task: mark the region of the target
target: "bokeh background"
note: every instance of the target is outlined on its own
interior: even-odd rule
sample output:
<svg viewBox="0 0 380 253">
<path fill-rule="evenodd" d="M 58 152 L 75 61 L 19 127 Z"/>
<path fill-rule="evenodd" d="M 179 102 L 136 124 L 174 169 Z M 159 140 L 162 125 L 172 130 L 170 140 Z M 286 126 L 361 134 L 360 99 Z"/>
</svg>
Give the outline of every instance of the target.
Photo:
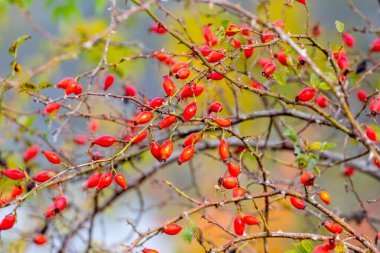
<svg viewBox="0 0 380 253">
<path fill-rule="evenodd" d="M 45 0 L 11 1 L 1 0 L 0 5 L 0 76 L 5 77 L 9 75 L 12 58 L 8 53 L 8 48 L 14 40 L 27 33 L 33 37 L 20 47 L 18 61 L 23 67 L 23 75 L 27 76 L 30 71 L 37 68 L 56 56 L 75 50 L 80 42 L 105 29 L 109 24 L 108 2 L 104 0 Z M 217 180 L 225 171 L 224 164 L 199 153 L 192 163 L 192 167 L 172 165 L 160 171 L 150 180 L 144 182 L 139 192 L 134 190 L 126 194 L 103 214 L 96 217 L 93 241 L 117 252 L 123 248 L 119 242 L 128 243 L 133 237 L 126 221 L 142 215 L 138 228 L 142 231 L 159 224 L 189 208 L 174 192 L 160 182 L 165 179 L 191 194 L 197 194 L 191 184 L 191 170 L 195 168 L 194 175 L 203 196 L 209 199 L 223 198 L 221 194 L 214 191 Z M 108 62 L 116 62 L 122 57 L 164 49 L 180 53 L 187 53 L 186 49 L 168 35 L 158 36 L 148 31 L 153 22 L 144 13 L 139 13 L 122 24 L 112 38 L 114 42 L 125 43 L 127 47 L 110 47 Z M 44 190 L 41 195 L 30 198 L 18 212 L 18 221 L 15 229 L 1 234 L 2 240 L 1 252 L 54 252 L 53 242 L 41 248 L 34 245 L 26 235 L 41 227 L 41 215 L 53 194 Z M 343 21 L 349 31 L 352 26 L 363 27 L 364 21 L 352 12 L 345 0 L 309 0 L 308 5 L 312 25 L 319 22 L 323 30 L 318 40 L 325 46 L 330 45 L 337 49 L 342 44 L 335 27 L 335 20 Z M 117 81 L 110 91 L 119 94 L 123 94 L 123 85 L 132 84 L 148 97 L 152 98 L 163 94 L 160 78 L 169 71 L 152 59 L 125 61 L 115 72 Z M 87 149 L 76 147 L 72 141 L 73 136 L 86 132 L 88 119 L 73 118 L 55 140 L 51 136 L 63 121 L 47 119 L 44 115 L 21 118 L 47 137 L 79 163 L 88 159 L 84 154 Z M 197 42 L 202 43 L 201 26 L 210 23 L 217 24 L 226 19 L 238 22 L 236 17 L 223 12 L 215 17 L 218 7 L 192 4 L 187 8 L 184 1 L 162 3 L 179 17 L 183 18 L 190 33 Z M 32 82 L 48 81 L 55 83 L 67 76 L 74 76 L 97 67 L 105 43 L 97 43 L 93 48 L 83 51 L 75 58 L 50 66 L 40 74 L 31 78 Z M 346 193 L 346 182 L 342 174 L 343 166 L 331 168 L 324 172 L 318 182 L 322 189 L 327 189 L 332 195 L 331 209 L 344 214 L 357 210 L 359 206 L 352 193 Z M 286 201 L 280 201 L 272 212 L 270 225 L 272 230 L 318 232 L 318 222 L 310 215 L 305 215 L 290 208 Z M 2 157 L 13 167 L 21 165 L 21 154 L 24 147 L 23 136 L 34 139 L 29 133 L 19 132 L 15 126 L 1 117 L 0 143 Z M 283 1 L 275 0 L 269 5 L 270 21 L 281 19 L 286 23 L 286 30 L 292 33 L 304 33 L 306 16 L 304 6 L 295 4 L 293 8 L 283 8 Z M 174 237 L 159 235 L 145 244 L 162 252 L 202 252 L 195 240 L 189 244 L 182 236 Z M 294 168 L 274 163 L 271 157 L 291 163 L 294 158 L 290 153 L 269 153 L 265 163 L 274 178 L 293 179 L 299 172 Z M 309 142 L 322 141 L 336 142 L 338 147 L 333 150 L 342 152 L 345 137 L 315 125 L 302 134 Z M 366 175 L 357 173 L 354 178 L 358 194 L 366 200 L 379 198 L 379 182 Z M 42 109 L 42 105 L 34 102 L 16 90 L 9 90 L 3 99 L 8 106 L 20 111 L 32 111 Z M 89 193 L 81 191 L 85 178 L 74 181 L 66 191 L 67 198 L 79 207 L 78 212 L 90 209 Z M 380 24 L 379 7 L 377 0 L 356 0 L 352 1 L 377 28 Z M 234 103 L 231 90 L 215 83 L 207 83 L 207 91 L 201 103 L 218 98 L 227 103 Z M 219 244 L 227 242 L 225 234 L 196 215 L 191 217 L 204 231 L 205 236 Z M 239 130 L 242 135 L 259 136 L 267 132 L 268 119 L 260 119 L 240 125 Z M 230 227 L 236 207 L 230 205 L 220 209 L 207 211 L 208 216 L 226 226 Z M 354 33 L 357 44 L 353 52 L 358 55 L 353 62 L 366 52 L 375 35 Z M 246 113 L 260 109 L 259 99 L 243 92 L 239 97 L 242 111 Z M 271 253 L 282 252 L 293 248 L 291 240 L 272 240 L 270 244 Z M 70 252 L 82 252 L 87 232 L 81 232 L 73 240 L 70 246 Z M 259 3 L 255 1 L 234 1 L 261 17 L 265 17 Z M 101 122 L 100 134 L 118 134 L 124 129 L 118 125 Z M 106 73 L 102 72 L 91 85 L 86 79 L 82 84 L 85 90 L 100 91 L 100 85 Z M 135 106 L 118 101 L 113 103 L 127 118 L 135 113 Z M 71 220 L 65 217 L 75 217 L 75 211 L 71 211 L 55 222 L 61 231 L 67 231 Z M 92 102 L 93 111 L 100 113 L 109 113 L 108 101 L 97 101 Z M 142 171 L 154 163 L 148 154 L 144 154 L 136 164 Z M 125 163 L 121 167 L 130 179 L 138 175 L 130 163 Z M 362 233 L 374 235 L 367 223 L 355 224 Z M 61 91 L 51 88 L 42 92 L 53 98 L 61 96 Z M 248 252 L 261 252 L 260 240 L 252 242 Z M 373 89 L 380 86 L 379 79 L 369 77 L 367 85 Z M 367 206 L 372 215 L 379 214 L 379 202 Z M 54 169 L 39 156 L 35 166 Z M 346 153 L 355 153 L 355 145 L 349 142 Z M 259 70 L 254 72 L 254 77 L 260 81 L 265 82 Z M 128 8 L 132 5 L 117 0 L 119 8 Z M 296 130 L 303 126 L 296 121 L 288 120 Z M 244 208 L 254 213 L 253 207 L 248 202 L 243 204 Z M 2 208 L 0 212 L 1 217 L 8 213 L 12 208 Z M 323 67 L 322 57 L 317 54 L 314 59 Z M 50 39 L 35 30 L 42 27 Z M 284 89 L 285 96 L 296 92 L 289 89 Z M 140 202 L 136 194 L 143 194 L 144 203 Z M 259 228 L 249 228 L 246 232 L 258 232 Z M 254 166 L 253 160 L 246 158 L 249 165 Z M 1 185 L 2 191 L 6 191 L 8 185 Z M 166 20 L 171 20 L 155 9 Z M 188 226 L 189 222 L 183 221 L 181 225 Z M 258 193 L 260 188 L 251 188 Z M 113 150 L 102 153 L 112 154 Z M 105 190 L 104 196 L 111 194 Z"/>
</svg>

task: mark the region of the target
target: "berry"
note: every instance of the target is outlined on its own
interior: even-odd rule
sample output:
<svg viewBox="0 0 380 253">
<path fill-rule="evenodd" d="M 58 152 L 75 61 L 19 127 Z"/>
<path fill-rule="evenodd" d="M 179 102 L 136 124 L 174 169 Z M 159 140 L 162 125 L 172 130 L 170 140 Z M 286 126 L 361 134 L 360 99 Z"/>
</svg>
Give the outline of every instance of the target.
<svg viewBox="0 0 380 253">
<path fill-rule="evenodd" d="M 119 173 L 114 176 L 114 180 L 121 188 L 125 190 L 126 188 L 127 190 L 127 185 L 126 180 L 123 174 Z"/>
<path fill-rule="evenodd" d="M 242 187 L 236 186 L 237 187 L 233 188 L 232 195 L 233 193 L 233 198 L 237 198 L 242 197 L 246 194 L 245 193 L 244 189 L 240 188 Z"/>
<path fill-rule="evenodd" d="M 142 252 L 143 253 L 159 253 L 159 251 L 152 249 L 144 248 Z"/>
<path fill-rule="evenodd" d="M 343 33 L 342 36 L 342 38 L 347 47 L 353 47 L 355 44 L 355 39 L 351 34 L 347 33 Z"/>
<path fill-rule="evenodd" d="M 368 96 L 365 90 L 358 90 L 357 92 L 357 96 L 358 100 L 362 102 L 366 102 L 368 97 Z"/>
<path fill-rule="evenodd" d="M 231 119 L 227 118 L 218 118 L 213 120 L 215 121 L 215 122 L 218 126 L 223 127 L 227 127 L 231 126 L 232 122 Z"/>
<path fill-rule="evenodd" d="M 219 153 L 222 160 L 225 161 L 228 159 L 229 155 L 229 146 L 227 142 L 223 139 L 221 139 L 219 146 Z"/>
<path fill-rule="evenodd" d="M 83 89 L 84 88 L 80 85 L 77 85 L 75 90 L 75 94 L 78 95 L 80 95 L 82 93 Z"/>
<path fill-rule="evenodd" d="M 338 66 L 341 70 L 345 70 L 348 69 L 350 64 L 348 58 L 345 56 L 341 55 L 338 60 Z"/>
<path fill-rule="evenodd" d="M 267 43 L 275 39 L 275 35 L 273 34 L 268 33 L 264 33 L 261 37 L 262 44 L 263 43 Z"/>
<path fill-rule="evenodd" d="M 228 165 L 228 171 L 231 176 L 235 177 L 239 176 L 240 172 L 240 169 L 238 165 L 232 162 L 229 162 Z"/>
<path fill-rule="evenodd" d="M 245 228 L 245 224 L 242 216 L 241 215 L 237 215 L 234 220 L 234 230 L 237 235 L 242 236 L 244 233 Z"/>
<path fill-rule="evenodd" d="M 130 85 L 126 85 L 128 86 L 125 86 L 124 91 L 125 89 L 125 95 L 131 97 L 135 97 L 137 94 L 137 90 L 134 86 Z"/>
<path fill-rule="evenodd" d="M 88 126 L 88 130 L 89 128 L 90 133 L 95 133 L 99 128 L 99 121 L 97 120 L 93 120 L 89 121 Z"/>
<path fill-rule="evenodd" d="M 50 114 L 59 110 L 61 106 L 60 104 L 53 102 L 48 104 L 47 104 L 44 109 L 43 112 L 45 114 Z"/>
<path fill-rule="evenodd" d="M 223 51 L 212 51 L 208 56 L 207 60 L 212 63 L 214 62 L 218 62 L 223 59 L 225 55 Z"/>
<path fill-rule="evenodd" d="M 195 144 L 201 139 L 202 134 L 200 133 L 193 133 L 189 135 L 185 140 L 183 144 L 184 147 Z"/>
<path fill-rule="evenodd" d="M 219 102 L 214 102 L 209 106 L 208 111 L 208 113 L 214 112 L 217 113 L 221 112 L 223 109 L 223 105 Z"/>
<path fill-rule="evenodd" d="M 305 102 L 309 101 L 314 98 L 315 93 L 315 89 L 313 88 L 306 88 L 302 90 L 296 97 L 296 101 L 300 101 Z"/>
<path fill-rule="evenodd" d="M 160 34 L 164 34 L 166 33 L 166 29 L 159 23 L 156 24 L 151 26 L 149 30 L 155 33 Z"/>
<path fill-rule="evenodd" d="M 207 56 L 212 52 L 212 49 L 209 47 L 205 45 L 204 46 L 200 46 L 198 49 L 199 51 L 202 55 L 202 56 L 206 57 Z"/>
<path fill-rule="evenodd" d="M 330 194 L 326 191 L 322 191 L 318 193 L 318 194 L 320 198 L 324 203 L 328 205 L 329 203 L 330 205 L 331 199 Z"/>
<path fill-rule="evenodd" d="M 322 108 L 324 108 L 328 106 L 329 102 L 326 98 L 327 97 L 321 96 L 323 95 L 319 95 L 316 97 L 316 101 L 319 107 L 320 106 Z"/>
<path fill-rule="evenodd" d="M 13 227 L 16 221 L 16 215 L 14 214 L 8 214 L 8 215 L 4 217 L 0 223 L 0 231 L 3 230 L 7 230 Z"/>
<path fill-rule="evenodd" d="M 203 27 L 203 35 L 206 43 L 208 46 L 213 39 L 213 35 L 211 29 L 209 25 L 207 25 Z"/>
<path fill-rule="evenodd" d="M 95 172 L 95 173 L 88 177 L 86 185 L 86 188 L 91 189 L 89 188 L 93 188 L 97 186 L 98 186 L 101 176 L 102 178 L 102 173 L 100 172 Z"/>
<path fill-rule="evenodd" d="M 343 173 L 345 176 L 351 176 L 355 173 L 355 169 L 351 167 L 346 167 Z"/>
<path fill-rule="evenodd" d="M 237 33 L 240 32 L 240 28 L 236 25 L 234 24 L 230 24 L 228 28 L 226 30 L 225 35 L 228 36 L 233 36 Z"/>
<path fill-rule="evenodd" d="M 76 80 L 74 78 L 70 77 L 66 78 L 65 78 L 58 82 L 56 86 L 57 88 L 66 89 L 67 87 L 68 86 L 73 84 L 73 82 L 76 86 Z"/>
<path fill-rule="evenodd" d="M 257 217 L 251 215 L 247 215 L 243 217 L 243 220 L 245 224 L 250 225 L 258 225 L 260 223 Z"/>
<path fill-rule="evenodd" d="M 188 69 L 186 68 L 188 67 L 187 63 L 183 62 L 180 62 L 174 65 L 173 66 L 171 69 L 171 73 L 174 74 L 176 74 L 180 70 L 184 68 Z"/>
<path fill-rule="evenodd" d="M 35 145 L 28 147 L 25 151 L 23 155 L 23 159 L 26 163 L 27 162 L 33 159 L 37 156 L 39 150 L 39 146 Z"/>
<path fill-rule="evenodd" d="M 194 117 L 197 111 L 197 106 L 196 102 L 191 102 L 191 103 L 187 105 L 184 109 L 183 114 L 183 119 L 184 121 L 188 121 L 190 119 Z"/>
<path fill-rule="evenodd" d="M 194 153 L 194 146 L 192 145 L 188 145 L 190 146 L 185 147 L 182 151 L 179 157 L 178 162 L 179 165 L 188 161 L 193 157 Z"/>
<path fill-rule="evenodd" d="M 107 135 L 103 136 L 102 136 L 92 141 L 91 145 L 97 145 L 103 147 L 109 147 L 113 145 L 118 140 L 115 137 Z"/>
<path fill-rule="evenodd" d="M 124 141 L 129 142 L 133 139 L 134 139 L 132 143 L 135 144 L 137 144 L 141 142 L 146 139 L 146 138 L 148 135 L 148 131 L 145 131 L 140 134 L 138 133 L 131 133 L 128 137 L 127 135 L 124 139 Z"/>
<path fill-rule="evenodd" d="M 373 52 L 379 52 L 380 50 L 380 38 L 375 38 L 377 39 L 373 40 L 373 42 L 372 42 L 370 50 Z"/>
<path fill-rule="evenodd" d="M 253 42 L 252 41 L 248 41 L 246 45 L 247 46 L 249 46 L 245 49 L 244 50 L 244 54 L 246 58 L 247 59 L 248 59 L 253 55 L 254 51 L 254 47 L 253 47 L 249 45 L 253 45 Z"/>
<path fill-rule="evenodd" d="M 162 231 L 166 234 L 171 235 L 177 235 L 182 229 L 182 227 L 177 224 L 173 223 L 171 224 L 169 224 L 164 226 Z"/>
<path fill-rule="evenodd" d="M 179 79 L 184 79 L 188 78 L 190 74 L 190 70 L 187 68 L 182 68 L 180 69 L 179 69 L 177 73 L 175 75 L 176 78 Z"/>
<path fill-rule="evenodd" d="M 306 0 L 295 0 L 298 2 L 302 4 L 306 5 Z"/>
<path fill-rule="evenodd" d="M 315 177 L 314 174 L 308 171 L 307 171 L 303 173 L 302 174 L 300 178 L 301 183 L 305 186 L 312 186 L 314 185 L 314 181 Z"/>
<path fill-rule="evenodd" d="M 343 228 L 340 225 L 340 224 L 334 222 L 334 221 L 329 220 L 327 221 L 323 221 L 322 224 L 326 229 L 332 233 L 337 234 L 341 234 L 343 232 Z"/>
<path fill-rule="evenodd" d="M 376 113 L 380 112 L 380 98 L 376 98 L 376 99 L 371 100 L 370 104 L 370 108 L 371 112 Z"/>
<path fill-rule="evenodd" d="M 301 56 L 299 56 L 298 59 L 299 64 L 301 65 L 305 65 L 306 62 L 305 61 L 303 57 Z"/>
<path fill-rule="evenodd" d="M 237 178 L 230 175 L 227 175 L 219 179 L 219 185 L 221 185 L 225 188 L 228 189 L 232 189 L 236 187 L 238 183 L 238 182 Z"/>
<path fill-rule="evenodd" d="M 33 177 L 33 179 L 34 181 L 42 183 L 43 182 L 48 181 L 48 180 L 56 175 L 56 173 L 51 171 L 42 171 L 38 173 Z"/>
<path fill-rule="evenodd" d="M 272 62 L 268 62 L 263 68 L 263 73 L 262 71 L 263 76 L 269 77 L 270 75 L 274 73 L 275 69 L 276 69 L 274 64 Z"/>
<path fill-rule="evenodd" d="M 371 140 L 375 142 L 377 142 L 377 138 L 375 130 L 370 126 L 367 126 L 366 129 L 366 136 Z"/>
<path fill-rule="evenodd" d="M 208 74 L 207 77 L 208 79 L 215 80 L 221 80 L 225 77 L 224 76 L 216 72 L 212 72 Z"/>
<path fill-rule="evenodd" d="M 175 85 L 172 80 L 171 80 L 169 76 L 167 76 L 167 75 L 162 78 L 164 79 L 162 85 L 166 94 L 169 96 L 173 96 L 175 92 Z"/>
<path fill-rule="evenodd" d="M 104 174 L 100 177 L 97 187 L 98 190 L 102 190 L 102 189 L 107 187 L 111 184 L 113 179 L 113 175 L 112 172 L 109 172 Z"/>
<path fill-rule="evenodd" d="M 35 235 L 33 239 L 34 243 L 38 245 L 42 245 L 46 244 L 48 240 L 46 236 L 43 234 L 39 234 Z"/>
<path fill-rule="evenodd" d="M 148 106 L 154 109 L 162 106 L 165 100 L 163 100 L 165 99 L 161 97 L 157 97 L 153 99 L 148 103 Z"/>
<path fill-rule="evenodd" d="M 300 209 L 302 210 L 306 208 L 306 204 L 305 203 L 302 199 L 292 196 L 290 196 L 290 201 L 291 203 L 295 208 Z"/>
<path fill-rule="evenodd" d="M 241 41 L 235 38 L 234 38 L 231 43 L 234 48 L 240 48 L 241 46 Z"/>
<path fill-rule="evenodd" d="M 57 209 L 61 211 L 65 209 L 67 205 L 67 201 L 64 195 L 62 195 L 57 197 L 56 197 L 54 201 L 54 204 L 56 208 Z"/>
<path fill-rule="evenodd" d="M 284 66 L 288 66 L 287 59 L 287 55 L 282 51 L 281 51 L 277 53 L 276 56 L 277 60 Z"/>
<path fill-rule="evenodd" d="M 105 92 L 110 87 L 111 87 L 114 81 L 114 76 L 112 74 L 108 74 L 110 75 L 107 75 L 104 81 L 104 88 L 103 88 Z"/>
<path fill-rule="evenodd" d="M 7 177 L 13 180 L 17 180 L 22 179 L 25 177 L 25 173 L 19 170 L 15 169 L 6 169 L 2 171 L 2 174 Z"/>
<path fill-rule="evenodd" d="M 134 122 L 134 125 L 138 125 L 143 124 L 150 122 L 153 117 L 153 113 L 150 111 L 142 111 L 142 112 L 138 114 Z"/>
<path fill-rule="evenodd" d="M 195 83 L 191 83 L 190 85 L 186 85 L 183 89 L 180 95 L 181 100 L 182 99 L 195 96 L 196 97 L 202 94 L 204 90 L 204 86 L 198 85 Z"/>
<path fill-rule="evenodd" d="M 74 139 L 75 143 L 77 143 L 79 145 L 85 145 L 87 141 L 87 138 L 84 136 L 76 136 Z"/>
<path fill-rule="evenodd" d="M 152 142 L 150 148 L 151 153 L 153 156 L 154 157 L 159 161 L 161 161 L 160 145 L 158 143 L 154 142 Z"/>
<path fill-rule="evenodd" d="M 55 164 L 59 164 L 61 163 L 61 159 L 60 158 L 56 153 L 45 150 L 42 151 L 42 152 L 45 156 L 47 160 L 51 163 Z"/>
<path fill-rule="evenodd" d="M 160 158 L 161 162 L 165 162 L 171 155 L 173 151 L 174 147 L 172 142 L 171 140 L 167 140 L 161 145 L 160 150 Z"/>
<path fill-rule="evenodd" d="M 158 124 L 159 129 L 163 129 L 168 127 L 175 123 L 177 119 L 177 117 L 173 115 L 167 115 L 159 124 L 159 126 Z"/>
</svg>

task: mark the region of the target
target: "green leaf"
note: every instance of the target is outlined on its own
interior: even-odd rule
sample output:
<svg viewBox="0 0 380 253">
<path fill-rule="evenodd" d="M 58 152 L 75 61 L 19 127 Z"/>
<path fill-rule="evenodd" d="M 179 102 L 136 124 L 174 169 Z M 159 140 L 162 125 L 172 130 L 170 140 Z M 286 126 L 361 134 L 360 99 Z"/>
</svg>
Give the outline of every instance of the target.
<svg viewBox="0 0 380 253">
<path fill-rule="evenodd" d="M 36 119 L 36 116 L 30 116 L 28 117 L 24 116 L 20 118 L 19 123 L 25 126 L 26 128 L 30 128 Z"/>
<path fill-rule="evenodd" d="M 336 147 L 337 146 L 336 143 L 323 142 L 321 145 L 321 146 L 320 150 L 322 151 L 331 149 Z"/>
<path fill-rule="evenodd" d="M 8 50 L 9 54 L 15 58 L 17 58 L 17 53 L 19 46 L 25 42 L 27 40 L 31 38 L 31 36 L 29 35 L 24 35 L 15 40 L 9 48 Z"/>
<path fill-rule="evenodd" d="M 309 80 L 311 85 L 314 87 L 316 87 L 321 83 L 319 79 L 315 73 L 312 73 L 310 76 L 310 80 Z"/>
<path fill-rule="evenodd" d="M 323 82 L 319 83 L 319 88 L 323 90 L 329 90 L 330 88 L 330 87 L 326 82 Z"/>
<path fill-rule="evenodd" d="M 307 240 L 303 240 L 302 242 L 301 240 L 301 244 L 304 249 L 309 253 L 312 253 L 314 248 L 314 246 L 312 242 Z"/>
<path fill-rule="evenodd" d="M 44 82 L 40 82 L 38 86 L 39 91 L 40 90 L 45 89 L 51 87 L 55 86 L 54 85 L 53 83 L 46 81 L 42 81 Z"/>
<path fill-rule="evenodd" d="M 283 134 L 287 137 L 294 143 L 296 143 L 298 138 L 297 135 L 297 134 L 294 129 L 290 126 L 287 126 L 287 129 L 285 130 Z"/>
<path fill-rule="evenodd" d="M 221 22 L 221 26 L 225 28 L 226 29 L 229 27 L 230 23 L 230 21 L 228 20 L 224 20 Z"/>
<path fill-rule="evenodd" d="M 337 80 L 337 78 L 335 74 L 331 72 L 327 72 L 325 73 L 324 73 L 328 79 L 332 82 L 336 82 Z"/>
<path fill-rule="evenodd" d="M 104 9 L 107 3 L 107 0 L 96 0 L 94 1 L 95 11 L 97 13 L 101 13 Z"/>
<path fill-rule="evenodd" d="M 224 39 L 225 35 L 225 28 L 221 26 L 216 32 L 216 37 L 217 35 L 218 42 L 220 42 Z"/>
<path fill-rule="evenodd" d="M 275 81 L 279 84 L 282 85 L 286 85 L 286 79 L 278 72 L 274 72 L 272 76 Z"/>
<path fill-rule="evenodd" d="M 319 168 L 320 167 L 314 166 L 313 170 L 318 178 L 321 174 L 321 172 Z"/>
<path fill-rule="evenodd" d="M 37 91 L 37 87 L 34 83 L 28 82 L 24 83 L 23 83 L 19 85 L 19 88 L 21 92 L 35 92 Z"/>
<path fill-rule="evenodd" d="M 345 25 L 344 23 L 338 20 L 336 20 L 335 23 L 336 28 L 339 33 L 342 33 L 344 31 Z"/>
<path fill-rule="evenodd" d="M 182 238 L 183 238 L 185 242 L 190 243 L 192 242 L 193 234 L 193 228 L 189 227 L 189 228 L 184 229 L 182 233 Z"/>
</svg>

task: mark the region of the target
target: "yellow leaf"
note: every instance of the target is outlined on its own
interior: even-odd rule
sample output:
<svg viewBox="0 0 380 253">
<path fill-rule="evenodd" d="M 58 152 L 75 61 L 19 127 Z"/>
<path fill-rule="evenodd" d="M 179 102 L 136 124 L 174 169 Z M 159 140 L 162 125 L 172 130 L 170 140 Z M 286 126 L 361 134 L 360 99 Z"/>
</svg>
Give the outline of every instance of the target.
<svg viewBox="0 0 380 253">
<path fill-rule="evenodd" d="M 310 150 L 320 150 L 321 146 L 321 143 L 319 142 L 313 142 L 310 146 Z"/>
</svg>

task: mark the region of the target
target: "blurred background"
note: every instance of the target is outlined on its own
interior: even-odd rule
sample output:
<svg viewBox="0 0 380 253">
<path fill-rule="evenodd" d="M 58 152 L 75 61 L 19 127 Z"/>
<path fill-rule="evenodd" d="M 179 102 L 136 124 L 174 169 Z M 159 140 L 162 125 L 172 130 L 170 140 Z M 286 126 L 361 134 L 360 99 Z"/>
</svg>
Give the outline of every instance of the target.
<svg viewBox="0 0 380 253">
<path fill-rule="evenodd" d="M 24 78 L 34 83 L 48 81 L 54 84 L 65 77 L 78 75 L 96 67 L 103 53 L 104 41 L 95 44 L 92 48 L 70 55 L 82 43 L 92 36 L 106 29 L 110 22 L 107 0 L 1 0 L 0 5 L 0 77 L 13 79 Z M 138 230 L 143 231 L 158 225 L 188 209 L 190 204 L 182 199 L 172 190 L 161 182 L 164 178 L 194 197 L 198 194 L 210 200 L 222 199 L 223 195 L 215 190 L 218 178 L 225 173 L 225 165 L 220 161 L 211 158 L 206 154 L 215 155 L 214 151 L 205 151 L 203 155 L 198 153 L 191 163 L 180 167 L 175 164 L 165 167 L 139 187 L 125 194 L 103 213 L 96 216 L 93 234 L 93 242 L 112 252 L 120 252 L 135 236 L 127 221 L 139 218 Z M 52 222 L 56 223 L 50 242 L 43 247 L 32 244 L 29 236 L 43 227 L 43 213 L 57 190 L 46 190 L 25 202 L 18 212 L 18 221 L 14 230 L 1 233 L 2 243 L 0 252 L 56 252 L 59 247 L 60 234 L 65 234 L 81 214 L 90 211 L 94 193 L 82 190 L 86 176 L 63 187 L 68 200 L 77 206 Z M 138 13 L 122 24 L 112 36 L 114 45 L 110 47 L 108 61 L 113 64 L 123 57 L 149 53 L 162 49 L 180 54 L 189 52 L 169 35 L 158 36 L 148 30 L 155 23 L 144 13 Z M 150 99 L 164 94 L 161 85 L 163 75 L 168 74 L 168 68 L 153 59 L 138 59 L 124 62 L 111 72 L 116 75 L 116 82 L 109 91 L 123 96 L 125 85 L 132 84 Z M 353 14 L 346 0 L 309 0 L 310 25 L 319 24 L 323 32 L 318 39 L 321 44 L 338 50 L 342 43 L 335 27 L 335 20 L 343 21 L 348 32 L 353 27 L 365 27 L 365 22 L 357 15 Z M 85 147 L 74 146 L 73 139 L 76 135 L 87 133 L 88 118 L 71 118 L 59 134 L 54 135 L 64 120 L 40 115 L 19 117 L 21 122 L 41 133 L 77 163 L 88 161 Z M 186 26 L 195 41 L 202 44 L 202 26 L 211 23 L 216 27 L 225 19 L 239 23 L 239 19 L 213 6 L 194 3 L 190 1 L 166 1 L 162 4 L 186 22 Z M 318 181 L 319 188 L 328 190 L 332 196 L 331 210 L 345 215 L 361 208 L 352 192 L 346 193 L 347 180 L 342 176 L 343 165 L 324 170 Z M 271 230 L 320 232 L 317 220 L 310 214 L 294 211 L 286 201 L 278 201 L 272 208 L 270 224 Z M 22 153 L 25 148 L 25 137 L 31 144 L 35 139 L 32 134 L 23 131 L 3 117 L 0 116 L 1 156 L 12 167 L 22 166 Z M 295 34 L 305 33 L 306 12 L 302 5 L 295 3 L 293 7 L 283 7 L 286 1 L 274 0 L 269 5 L 270 21 L 282 19 L 285 23 L 285 30 Z M 147 242 L 146 246 L 164 252 L 203 252 L 198 243 L 184 234 L 174 237 L 159 235 Z M 346 144 L 344 136 L 320 126 L 313 126 L 301 135 L 311 143 L 315 141 L 326 141 L 338 143 L 334 151 L 350 153 L 356 153 L 355 143 Z M 298 169 L 272 162 L 274 158 L 292 165 L 294 157 L 291 153 L 269 152 L 265 164 L 274 179 L 293 180 L 298 174 Z M 31 100 L 29 96 L 14 89 L 3 93 L 2 101 L 14 110 L 35 112 L 44 106 Z M 89 101 L 93 112 L 108 114 L 115 108 L 128 118 L 136 112 L 135 105 L 106 99 Z M 218 99 L 228 104 L 234 103 L 232 92 L 227 86 L 212 82 L 204 82 L 208 91 L 198 100 L 204 108 L 209 101 Z M 379 182 L 367 175 L 356 173 L 353 180 L 358 194 L 365 200 L 379 198 Z M 197 215 L 179 223 L 184 227 L 190 227 L 193 221 L 202 229 L 205 236 L 219 245 L 228 242 L 226 234 Z M 125 163 L 119 167 L 131 180 L 140 174 L 135 167 L 143 171 L 158 162 L 152 160 L 150 154 L 144 153 L 138 161 Z M 380 26 L 379 3 L 375 0 L 351 0 L 376 27 Z M 17 60 L 22 66 L 24 72 L 16 77 L 10 77 L 13 58 L 8 52 L 9 45 L 19 37 L 27 34 L 32 36 L 19 49 Z M 352 32 L 356 39 L 356 47 L 351 50 L 353 66 L 357 65 L 360 58 L 366 53 L 375 35 Z M 222 208 L 206 210 L 207 216 L 230 228 L 237 208 L 233 205 L 227 205 Z M 237 130 L 243 135 L 262 136 L 267 132 L 268 119 L 257 119 L 240 125 Z M 248 113 L 262 108 L 260 98 L 244 92 L 238 96 L 243 113 Z M 73 237 L 67 252 L 83 252 L 86 246 L 87 231 L 83 230 Z M 80 81 L 85 90 L 99 92 L 106 72 L 102 71 L 94 80 L 84 79 Z M 294 247 L 292 241 L 272 239 L 270 243 L 270 253 L 283 252 Z M 259 1 L 234 1 L 265 20 L 265 14 Z M 124 127 L 101 120 L 99 134 L 120 135 Z M 31 170 L 49 169 L 58 170 L 39 156 Z M 374 232 L 365 221 L 354 225 L 362 233 L 374 236 Z M 380 87 L 380 78 L 369 77 L 365 85 L 372 90 Z M 253 242 L 244 252 L 262 252 L 261 239 Z M 43 95 L 55 98 L 62 96 L 61 90 L 49 88 L 42 91 Z M 376 203 L 366 206 L 371 216 L 378 214 L 380 204 Z M 119 8 L 126 9 L 133 5 L 128 1 L 116 1 Z M 266 82 L 259 69 L 253 71 L 254 78 L 262 82 Z M 288 118 L 292 127 L 298 130 L 303 127 L 302 123 Z M 246 213 L 256 213 L 252 205 L 244 202 L 243 206 Z M 326 68 L 321 55 L 316 54 L 315 59 L 322 68 Z M 36 70 L 53 59 L 53 63 L 36 75 Z M 295 90 L 282 87 L 282 92 L 286 95 L 296 94 Z M 9 213 L 12 207 L 0 209 L 0 218 Z M 247 165 L 256 167 L 254 160 L 246 156 Z M 100 150 L 104 156 L 113 154 L 116 150 Z M 156 8 L 155 12 L 165 20 L 172 21 Z M 106 189 L 100 198 L 111 195 L 113 189 Z M 68 55 L 68 59 L 61 62 L 56 58 L 62 55 Z M 262 228 L 250 227 L 247 232 L 258 232 Z M 6 192 L 11 185 L 0 185 L 1 191 Z M 360 104 L 353 99 L 352 108 L 358 108 Z M 261 188 L 251 187 L 252 192 L 260 192 Z M 193 187 L 193 180 L 198 184 L 198 190 Z M 212 133 L 207 138 L 217 138 Z M 247 178 L 242 177 L 242 182 L 247 183 Z M 228 110 L 223 114 L 228 116 Z"/>
</svg>

